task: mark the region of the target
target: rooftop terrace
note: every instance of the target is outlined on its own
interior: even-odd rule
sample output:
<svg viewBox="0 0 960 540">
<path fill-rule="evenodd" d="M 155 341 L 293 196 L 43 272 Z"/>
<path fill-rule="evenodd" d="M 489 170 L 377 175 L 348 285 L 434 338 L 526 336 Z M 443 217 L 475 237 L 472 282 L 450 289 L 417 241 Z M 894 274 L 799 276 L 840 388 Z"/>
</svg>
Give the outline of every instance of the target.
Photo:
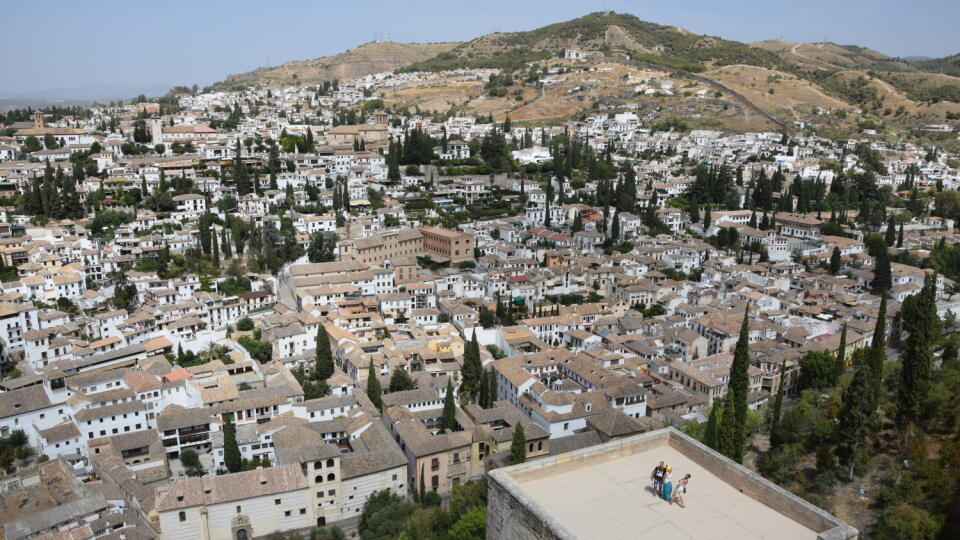
<svg viewBox="0 0 960 540">
<path fill-rule="evenodd" d="M 672 428 L 668 428 L 545 459 L 538 460 L 492 472 L 490 511 L 488 515 L 488 538 L 526 537 L 537 538 L 669 539 L 673 540 L 706 538 L 767 539 L 851 539 L 857 537 L 857 531 L 820 509 L 738 465 Z M 687 472 L 691 474 L 685 508 L 662 501 L 650 491 L 650 472 L 661 460 L 672 466 L 674 486 Z"/>
</svg>

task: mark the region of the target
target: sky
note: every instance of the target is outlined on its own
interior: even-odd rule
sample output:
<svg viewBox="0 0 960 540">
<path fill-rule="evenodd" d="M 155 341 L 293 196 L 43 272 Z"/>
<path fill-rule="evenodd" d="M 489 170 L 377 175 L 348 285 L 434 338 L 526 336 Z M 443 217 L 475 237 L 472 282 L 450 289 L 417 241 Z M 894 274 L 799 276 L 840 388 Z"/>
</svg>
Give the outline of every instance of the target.
<svg viewBox="0 0 960 540">
<path fill-rule="evenodd" d="M 159 2 L 104 0 L 85 2 L 72 0 L 44 0 L 18 3 L 15 9 L 4 10 L 4 40 L 13 46 L 0 64 L 0 97 L 31 95 L 66 98 L 109 89 L 131 93 L 160 86 L 208 84 L 256 67 L 335 54 L 372 40 L 376 32 L 398 42 L 464 41 L 491 32 L 528 30 L 604 9 L 633 14 L 646 21 L 683 27 L 701 33 L 747 42 L 768 39 L 796 41 L 830 41 L 869 47 L 894 56 L 944 56 L 960 52 L 960 36 L 954 27 L 960 19 L 960 2 L 953 0 L 802 0 L 674 0 L 670 1 L 570 0 L 397 1 L 259 0 L 166 0 Z"/>
</svg>

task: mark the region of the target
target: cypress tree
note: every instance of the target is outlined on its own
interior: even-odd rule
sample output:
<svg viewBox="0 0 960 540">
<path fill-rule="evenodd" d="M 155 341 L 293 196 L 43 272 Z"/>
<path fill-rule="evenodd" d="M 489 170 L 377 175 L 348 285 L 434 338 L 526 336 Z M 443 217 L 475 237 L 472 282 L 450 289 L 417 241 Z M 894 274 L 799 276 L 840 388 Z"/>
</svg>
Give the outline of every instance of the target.
<svg viewBox="0 0 960 540">
<path fill-rule="evenodd" d="M 479 394 L 478 403 L 481 408 L 489 408 L 488 399 L 489 386 L 488 379 L 488 372 L 485 370 L 481 371 Z"/>
<path fill-rule="evenodd" d="M 748 370 L 749 362 L 749 311 L 746 310 L 735 350 L 733 362 L 731 366 L 727 397 L 720 432 L 720 450 L 728 457 L 738 462 L 742 461 L 744 446 L 746 439 L 746 423 L 749 382 Z"/>
<path fill-rule="evenodd" d="M 498 392 L 496 376 L 496 370 L 490 369 L 488 376 L 488 382 L 489 386 L 488 391 L 488 404 L 487 408 L 491 408 L 498 399 Z"/>
<path fill-rule="evenodd" d="M 885 237 L 886 246 L 891 247 L 895 245 L 896 239 L 896 225 L 894 217 L 890 216 L 887 226 Z"/>
<path fill-rule="evenodd" d="M 842 328 L 839 347 L 836 357 L 837 362 L 836 366 L 837 378 L 846 370 L 846 351 L 847 329 L 847 324 L 845 323 Z"/>
<path fill-rule="evenodd" d="M 783 400 L 785 392 L 786 381 L 785 378 L 785 359 L 781 365 L 780 372 L 781 376 L 775 401 L 771 419 L 770 438 L 771 449 L 778 448 L 783 441 L 783 435 L 781 431 L 780 424 Z"/>
<path fill-rule="evenodd" d="M 448 377 L 446 392 L 444 399 L 441 429 L 441 433 L 452 431 L 456 428 L 456 422 L 455 417 L 456 409 L 452 380 Z"/>
<path fill-rule="evenodd" d="M 916 424 L 920 422 L 930 387 L 933 358 L 932 344 L 939 334 L 940 325 L 936 312 L 936 274 L 931 273 L 926 276 L 924 286 L 920 293 L 905 300 L 902 310 L 902 315 L 908 335 L 902 361 L 897 397 L 897 422 L 903 429 L 910 423 Z"/>
<path fill-rule="evenodd" d="M 841 267 L 841 254 L 839 248 L 835 246 L 830 259 L 829 266 L 829 270 L 830 274 L 835 276 L 840 273 Z"/>
<path fill-rule="evenodd" d="M 212 255 L 212 262 L 213 268 L 215 275 L 219 275 L 221 262 L 220 257 L 219 243 L 216 237 L 216 233 L 211 231 Z"/>
<path fill-rule="evenodd" d="M 242 465 L 242 460 L 238 444 L 236 440 L 236 431 L 232 416 L 228 416 L 227 420 L 223 428 L 224 462 L 225 466 L 230 473 L 240 472 Z"/>
<path fill-rule="evenodd" d="M 901 223 L 899 229 L 896 246 L 897 248 L 901 248 L 903 247 L 904 237 L 904 227 L 903 223 Z"/>
<path fill-rule="evenodd" d="M 708 421 L 705 426 L 703 442 L 712 449 L 719 451 L 719 436 L 720 414 L 723 404 L 723 400 L 719 398 L 714 401 Z"/>
<path fill-rule="evenodd" d="M 371 359 L 368 370 L 368 377 L 366 393 L 368 397 L 377 409 L 382 409 L 382 388 L 379 381 L 377 373 L 375 369 L 374 363 Z"/>
<path fill-rule="evenodd" d="M 518 422 L 514 427 L 513 437 L 511 447 L 511 455 L 510 464 L 516 464 L 523 463 L 526 458 L 526 442 L 524 430 L 522 424 Z"/>
<path fill-rule="evenodd" d="M 875 262 L 875 273 L 873 283 L 874 291 L 878 294 L 884 293 L 890 289 L 892 282 L 892 278 L 889 257 L 886 247 L 884 247 L 877 256 Z"/>
<path fill-rule="evenodd" d="M 703 225 L 703 230 L 705 234 L 710 227 L 712 218 L 711 213 L 711 206 L 707 205 L 704 212 Z"/>
<path fill-rule="evenodd" d="M 882 383 L 883 375 L 883 366 L 886 356 L 886 324 L 887 298 L 883 295 L 878 313 L 878 318 L 868 357 L 870 374 L 870 394 L 871 398 L 870 402 L 871 406 L 870 411 L 875 411 L 879 405 L 883 389 Z"/>
<path fill-rule="evenodd" d="M 318 380 L 325 380 L 334 374 L 334 365 L 332 351 L 329 340 L 329 337 L 324 325 L 321 323 L 318 328 L 316 340 L 315 363 L 315 375 Z"/>
<path fill-rule="evenodd" d="M 843 392 L 841 412 L 838 419 L 837 438 L 837 456 L 841 464 L 849 467 L 849 475 L 851 479 L 857 449 L 865 437 L 869 419 L 872 412 L 871 403 L 871 372 L 866 366 L 862 366 L 857 369 L 851 382 Z"/>
</svg>

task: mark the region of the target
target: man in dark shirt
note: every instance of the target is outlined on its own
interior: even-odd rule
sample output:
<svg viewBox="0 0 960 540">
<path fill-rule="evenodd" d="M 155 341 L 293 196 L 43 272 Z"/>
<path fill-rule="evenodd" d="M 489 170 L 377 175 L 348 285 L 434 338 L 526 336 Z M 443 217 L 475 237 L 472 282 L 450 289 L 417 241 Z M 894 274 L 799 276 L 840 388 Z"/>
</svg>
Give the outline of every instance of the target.
<svg viewBox="0 0 960 540">
<path fill-rule="evenodd" d="M 662 489 L 663 485 L 663 480 L 666 470 L 666 466 L 662 460 L 653 470 L 651 477 L 653 484 L 654 493 L 659 495 Z"/>
</svg>

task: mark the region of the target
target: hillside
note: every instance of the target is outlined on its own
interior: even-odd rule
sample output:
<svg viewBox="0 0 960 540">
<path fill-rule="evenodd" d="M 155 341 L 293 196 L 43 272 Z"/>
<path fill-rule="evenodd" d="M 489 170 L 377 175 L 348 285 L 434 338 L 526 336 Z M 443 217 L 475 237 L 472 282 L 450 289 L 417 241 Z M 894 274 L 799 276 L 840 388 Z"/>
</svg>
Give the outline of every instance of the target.
<svg viewBox="0 0 960 540">
<path fill-rule="evenodd" d="M 455 47 L 459 43 L 417 43 L 405 44 L 393 42 L 371 42 L 333 56 L 316 58 L 309 60 L 288 62 L 277 67 L 262 67 L 246 73 L 230 75 L 214 87 L 227 89 L 240 87 L 253 83 L 265 85 L 275 85 L 299 83 L 314 84 L 329 80 L 337 79 L 343 81 L 369 74 L 389 71 L 436 56 Z"/>
<path fill-rule="evenodd" d="M 872 49 L 828 42 L 808 43 L 768 40 L 749 44 L 695 33 L 680 27 L 649 23 L 627 13 L 597 13 L 527 31 L 487 34 L 464 43 L 402 44 L 390 42 L 369 43 L 334 56 L 294 62 L 230 76 L 217 87 L 232 89 L 252 84 L 277 85 L 343 80 L 378 72 L 436 72 L 461 68 L 499 68 L 508 72 L 522 70 L 530 63 L 561 68 L 607 65 L 631 66 L 635 71 L 617 73 L 631 80 L 640 80 L 651 73 L 709 85 L 711 95 L 721 89 L 723 97 L 711 103 L 682 101 L 695 91 L 687 81 L 678 96 L 646 99 L 649 106 L 665 106 L 668 113 L 684 111 L 724 125 L 743 127 L 770 120 L 777 125 L 798 121 L 855 127 L 860 119 L 879 120 L 902 128 L 960 119 L 960 55 L 934 59 L 910 60 L 893 57 Z M 538 89 L 534 78 L 514 76 L 505 88 L 442 77 L 383 93 L 389 105 L 439 111 L 456 109 L 465 114 L 511 115 L 521 121 L 545 122 L 582 114 L 597 103 L 625 103 L 634 98 L 633 86 L 622 79 L 592 78 L 593 82 Z M 580 63 L 563 60 L 563 51 L 572 47 L 601 55 Z M 751 118 L 737 118 L 745 110 L 753 110 Z M 857 114 L 844 122 L 848 111 Z"/>
<path fill-rule="evenodd" d="M 630 14 L 610 13 L 594 13 L 575 19 L 542 27 L 531 31 L 489 34 L 467 42 L 433 58 L 405 67 L 404 71 L 434 71 L 463 67 L 519 68 L 526 62 L 541 60 L 557 54 L 565 48 L 575 47 L 587 50 L 628 53 L 635 58 L 650 60 L 666 67 L 696 72 L 704 71 L 714 64 L 722 65 L 740 63 L 764 66 L 775 66 L 779 59 L 775 53 L 734 41 L 696 34 L 682 28 L 643 21 Z"/>
<path fill-rule="evenodd" d="M 914 62 L 917 66 L 926 71 L 937 73 L 942 73 L 955 76 L 960 78 L 960 54 L 957 54 L 943 58 L 930 59 Z"/>
</svg>

